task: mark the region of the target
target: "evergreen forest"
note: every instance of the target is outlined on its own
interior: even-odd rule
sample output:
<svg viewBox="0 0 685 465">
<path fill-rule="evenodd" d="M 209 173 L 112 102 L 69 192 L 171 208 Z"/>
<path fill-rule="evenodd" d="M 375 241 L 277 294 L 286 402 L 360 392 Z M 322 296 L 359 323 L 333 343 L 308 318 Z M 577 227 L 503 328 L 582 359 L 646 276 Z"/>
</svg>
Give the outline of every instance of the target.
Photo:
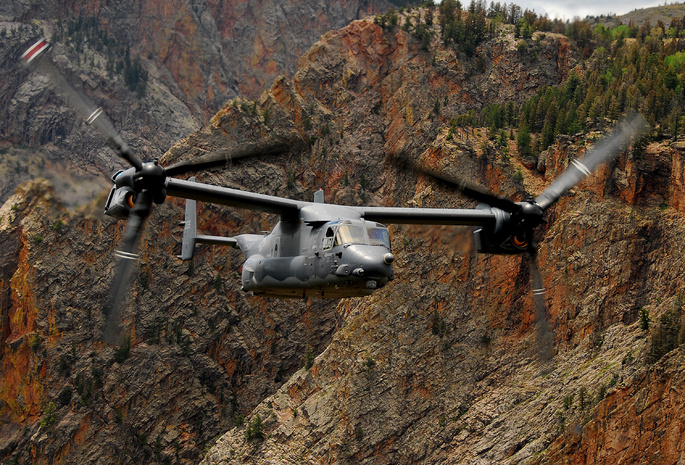
<svg viewBox="0 0 685 465">
<path fill-rule="evenodd" d="M 479 45 L 499 33 L 503 27 L 513 29 L 520 53 L 529 53 L 546 34 L 566 34 L 580 59 L 579 71 L 572 74 L 560 86 L 544 87 L 525 103 L 503 102 L 490 104 L 481 109 L 453 116 L 450 122 L 451 130 L 461 127 L 486 127 L 491 138 L 518 133 L 519 151 L 532 152 L 545 149 L 560 135 L 571 135 L 606 126 L 631 110 L 639 111 L 655 129 L 657 138 L 676 137 L 685 133 L 685 17 L 675 17 L 670 22 L 646 20 L 639 25 L 632 23 L 612 25 L 611 16 L 572 21 L 554 20 L 513 4 L 493 2 L 488 6 L 484 0 L 472 1 L 466 9 L 458 0 L 444 0 L 438 5 L 426 1 L 421 9 L 392 10 L 376 17 L 376 23 L 385 28 L 400 27 L 414 35 L 428 53 L 434 35 L 439 33 L 444 46 L 453 47 L 467 58 L 477 56 Z"/>
</svg>

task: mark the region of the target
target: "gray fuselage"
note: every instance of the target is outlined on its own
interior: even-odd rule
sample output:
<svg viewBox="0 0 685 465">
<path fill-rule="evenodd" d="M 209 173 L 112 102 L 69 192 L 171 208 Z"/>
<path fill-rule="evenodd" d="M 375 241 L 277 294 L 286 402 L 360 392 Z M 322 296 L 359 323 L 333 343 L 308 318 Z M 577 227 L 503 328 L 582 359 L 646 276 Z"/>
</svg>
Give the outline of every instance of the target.
<svg viewBox="0 0 685 465">
<path fill-rule="evenodd" d="M 280 221 L 269 235 L 240 235 L 235 237 L 246 259 L 242 271 L 242 285 L 244 290 L 252 292 L 256 295 L 280 297 L 323 297 L 338 298 L 370 295 L 375 289 L 381 288 L 394 278 L 392 264 L 394 257 L 391 252 L 388 229 L 378 223 L 361 219 L 322 221 L 299 223 Z"/>
</svg>

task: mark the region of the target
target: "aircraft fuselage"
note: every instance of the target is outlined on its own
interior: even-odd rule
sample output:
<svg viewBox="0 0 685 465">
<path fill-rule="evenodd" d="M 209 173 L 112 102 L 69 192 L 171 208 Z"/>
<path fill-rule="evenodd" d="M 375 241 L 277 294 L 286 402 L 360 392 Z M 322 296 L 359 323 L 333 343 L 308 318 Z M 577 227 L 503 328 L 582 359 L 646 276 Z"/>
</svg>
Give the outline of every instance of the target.
<svg viewBox="0 0 685 465">
<path fill-rule="evenodd" d="M 312 297 L 334 298 L 364 296 L 385 285 L 395 277 L 392 265 L 394 257 L 391 251 L 388 229 L 378 223 L 361 219 L 348 219 L 313 223 L 280 221 L 270 234 L 264 236 L 248 234 L 236 236 L 236 240 L 246 259 L 242 269 L 242 285 L 244 290 L 252 292 L 256 295 L 293 298 Z"/>
</svg>

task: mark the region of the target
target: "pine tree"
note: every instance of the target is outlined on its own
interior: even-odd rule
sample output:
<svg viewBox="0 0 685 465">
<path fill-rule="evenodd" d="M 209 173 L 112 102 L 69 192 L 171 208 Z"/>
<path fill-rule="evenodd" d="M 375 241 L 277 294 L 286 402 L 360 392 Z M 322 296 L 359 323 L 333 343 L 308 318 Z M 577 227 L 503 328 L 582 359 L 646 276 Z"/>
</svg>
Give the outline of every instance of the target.
<svg viewBox="0 0 685 465">
<path fill-rule="evenodd" d="M 527 126 L 523 125 L 519 130 L 517 138 L 517 148 L 519 155 L 519 157 L 524 158 L 532 155 L 531 140 L 531 135 L 529 130 Z"/>
<path fill-rule="evenodd" d="M 543 127 L 542 132 L 542 148 L 546 148 L 553 143 L 556 136 L 555 130 L 557 122 L 558 110 L 556 103 L 552 102 L 547 110 Z"/>
</svg>

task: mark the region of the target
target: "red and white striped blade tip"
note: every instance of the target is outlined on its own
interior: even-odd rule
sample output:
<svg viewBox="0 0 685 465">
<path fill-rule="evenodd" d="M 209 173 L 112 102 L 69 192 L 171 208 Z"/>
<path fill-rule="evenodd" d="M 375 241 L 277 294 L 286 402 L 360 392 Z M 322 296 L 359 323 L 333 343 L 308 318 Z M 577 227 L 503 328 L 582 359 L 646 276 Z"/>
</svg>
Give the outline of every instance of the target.
<svg viewBox="0 0 685 465">
<path fill-rule="evenodd" d="M 35 59 L 51 45 L 44 37 L 34 44 L 21 55 L 21 57 L 26 64 L 31 63 Z"/>
</svg>

